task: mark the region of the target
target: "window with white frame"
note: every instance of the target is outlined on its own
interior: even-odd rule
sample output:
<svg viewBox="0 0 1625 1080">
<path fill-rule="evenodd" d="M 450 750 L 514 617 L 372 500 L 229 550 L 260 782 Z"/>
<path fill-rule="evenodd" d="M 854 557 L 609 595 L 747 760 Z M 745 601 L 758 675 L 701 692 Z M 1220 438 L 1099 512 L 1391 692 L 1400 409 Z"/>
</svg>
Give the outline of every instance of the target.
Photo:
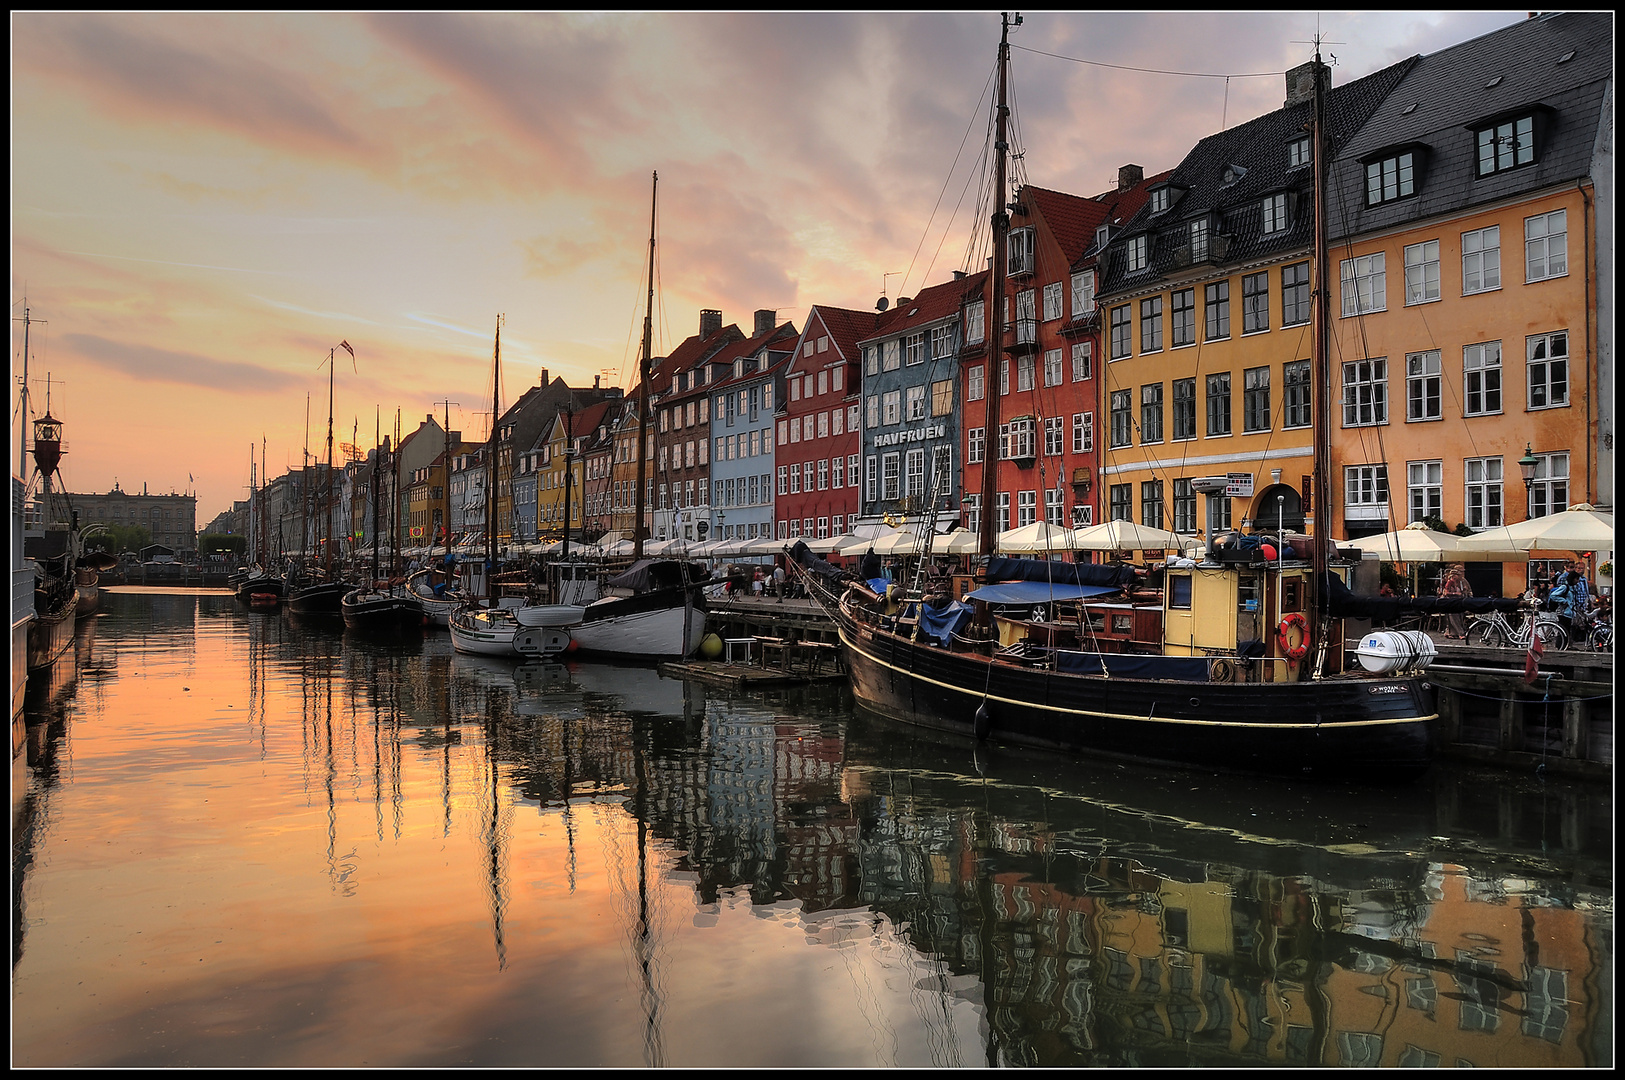
<svg viewBox="0 0 1625 1080">
<path fill-rule="evenodd" d="M 1501 284 L 1499 226 L 1491 226 L 1462 233 L 1462 271 L 1464 295 L 1499 289 Z"/>
<path fill-rule="evenodd" d="M 1147 267 L 1148 244 L 1148 236 L 1140 235 L 1130 240 L 1126 246 L 1127 273 L 1135 273 L 1143 270 Z"/>
<path fill-rule="evenodd" d="M 865 458 L 866 477 L 865 482 L 865 497 L 871 503 L 876 501 L 879 496 L 879 486 L 878 459 L 872 455 Z"/>
<path fill-rule="evenodd" d="M 980 494 L 974 493 L 967 493 L 962 500 L 962 507 L 966 516 L 966 529 L 974 533 L 980 530 Z"/>
<path fill-rule="evenodd" d="M 789 466 L 789 492 L 793 494 L 801 493 L 802 488 L 802 470 L 801 465 L 797 464 Z"/>
<path fill-rule="evenodd" d="M 817 490 L 826 490 L 829 485 L 828 459 L 822 459 L 817 462 Z"/>
<path fill-rule="evenodd" d="M 1026 490 L 1018 492 L 1018 520 L 1017 527 L 1025 527 L 1036 523 L 1036 490 Z"/>
<path fill-rule="evenodd" d="M 1115 361 L 1127 358 L 1132 355 L 1132 314 L 1130 305 L 1125 304 L 1111 308 L 1111 360 Z"/>
<path fill-rule="evenodd" d="M 1044 358 L 1044 374 L 1043 385 L 1048 387 L 1061 385 L 1064 381 L 1064 372 L 1063 353 L 1060 348 L 1045 351 Z"/>
<path fill-rule="evenodd" d="M 1044 422 L 1044 451 L 1047 456 L 1058 456 L 1063 454 L 1065 441 L 1064 424 L 1064 417 L 1045 417 Z"/>
<path fill-rule="evenodd" d="M 1442 517 L 1442 460 L 1407 462 L 1408 514 L 1407 523 L 1419 522 L 1429 517 Z"/>
<path fill-rule="evenodd" d="M 1498 457 L 1469 458 L 1464 460 L 1466 524 L 1470 528 L 1478 530 L 1500 526 L 1503 522 L 1503 460 Z"/>
<path fill-rule="evenodd" d="M 866 423 L 868 428 L 873 429 L 880 425 L 880 399 L 878 395 L 869 395 L 866 399 Z M 783 431 L 781 431 L 781 443 L 785 437 Z M 783 424 L 781 420 L 781 430 Z"/>
<path fill-rule="evenodd" d="M 1292 139 L 1288 144 L 1287 148 L 1288 162 L 1288 168 L 1291 169 L 1312 163 L 1311 137 L 1306 135 Z"/>
<path fill-rule="evenodd" d="M 1095 307 L 1095 293 L 1094 274 L 1092 270 L 1086 270 L 1072 275 L 1072 319 L 1077 320 L 1085 318 L 1092 313 Z"/>
<path fill-rule="evenodd" d="M 1163 383 L 1143 384 L 1140 393 L 1141 403 L 1140 426 L 1142 444 L 1162 443 L 1163 439 Z"/>
<path fill-rule="evenodd" d="M 1073 343 L 1071 350 L 1072 376 L 1072 382 L 1086 381 L 1092 377 L 1092 342 L 1085 341 Z"/>
<path fill-rule="evenodd" d="M 1528 486 L 1528 518 L 1547 516 L 1567 509 L 1569 504 L 1570 459 L 1569 451 L 1534 454 L 1536 461 L 1533 478 Z"/>
<path fill-rule="evenodd" d="M 984 337 L 984 312 L 985 302 L 981 300 L 976 300 L 967 305 L 965 309 L 965 341 L 970 342 L 981 342 Z"/>
<path fill-rule="evenodd" d="M 1566 210 L 1559 210 L 1525 218 L 1526 254 L 1526 282 L 1533 282 L 1567 275 L 1567 247 Z"/>
<path fill-rule="evenodd" d="M 998 494 L 997 525 L 1000 532 L 1009 531 L 1011 527 L 1011 496 L 1009 492 L 1001 492 Z"/>
<path fill-rule="evenodd" d="M 1465 345 L 1463 358 L 1464 380 L 1464 415 L 1471 416 L 1498 414 L 1502 411 L 1502 342 L 1494 341 Z"/>
<path fill-rule="evenodd" d="M 905 336 L 904 343 L 905 363 L 909 365 L 916 365 L 924 362 L 926 358 L 925 351 L 925 336 L 922 332 Z"/>
<path fill-rule="evenodd" d="M 1064 527 L 1065 523 L 1064 490 L 1058 487 L 1045 489 L 1045 521 L 1049 524 Z"/>
<path fill-rule="evenodd" d="M 1110 400 L 1111 448 L 1129 447 L 1132 443 L 1132 391 L 1126 390 L 1112 391 Z"/>
<path fill-rule="evenodd" d="M 830 418 L 830 430 L 832 435 L 838 436 L 843 433 L 843 424 L 845 409 L 838 407 L 831 411 Z"/>
<path fill-rule="evenodd" d="M 1343 363 L 1343 427 L 1351 427 L 1381 425 L 1387 423 L 1387 391 L 1386 358 L 1372 358 Z"/>
<path fill-rule="evenodd" d="M 803 464 L 803 489 L 806 493 L 814 491 L 815 463 L 812 461 L 808 461 Z"/>
<path fill-rule="evenodd" d="M 967 463 L 979 463 L 984 460 L 985 448 L 985 427 L 975 427 L 968 429 L 967 458 Z"/>
<path fill-rule="evenodd" d="M 901 422 L 902 395 L 900 390 L 885 391 L 882 396 L 882 422 L 884 426 L 894 425 Z"/>
<path fill-rule="evenodd" d="M 1209 221 L 1205 218 L 1199 218 L 1189 223 L 1188 235 L 1191 259 L 1192 263 L 1200 263 L 1206 259 L 1208 251 Z"/>
<path fill-rule="evenodd" d="M 850 454 L 847 459 L 847 480 L 848 486 L 857 487 L 859 480 L 859 454 Z"/>
<path fill-rule="evenodd" d="M 1141 341 L 1140 350 L 1142 354 L 1161 351 L 1163 330 L 1162 297 L 1156 296 L 1143 299 L 1140 304 L 1140 319 Z"/>
<path fill-rule="evenodd" d="M 1385 252 L 1379 252 L 1341 261 L 1341 310 L 1344 317 L 1386 310 L 1386 294 Z"/>
<path fill-rule="evenodd" d="M 1036 458 L 1037 429 L 1036 418 L 1030 416 L 1013 419 L 1008 425 L 1001 425 L 1002 445 L 1001 456 L 1008 459 L 1020 460 Z"/>
<path fill-rule="evenodd" d="M 1196 495 L 1192 482 L 1188 477 L 1173 480 L 1173 496 L 1172 500 L 1173 520 L 1172 525 L 1173 531 L 1183 533 L 1193 533 L 1197 530 Z"/>
<path fill-rule="evenodd" d="M 925 418 L 927 409 L 926 387 L 922 385 L 908 387 L 906 397 L 907 408 L 906 419 L 912 421 Z"/>
<path fill-rule="evenodd" d="M 898 371 L 901 366 L 901 339 L 893 339 L 883 343 L 882 371 Z"/>
<path fill-rule="evenodd" d="M 1243 317 L 1243 334 L 1262 332 L 1269 330 L 1269 276 L 1266 271 L 1242 277 Z"/>
<path fill-rule="evenodd" d="M 1042 301 L 1043 321 L 1059 320 L 1063 314 L 1063 282 L 1053 282 L 1043 286 Z"/>
<path fill-rule="evenodd" d="M 1283 428 L 1299 428 L 1311 426 L 1311 360 L 1292 361 L 1283 365 Z"/>
<path fill-rule="evenodd" d="M 1441 355 L 1438 349 L 1406 355 L 1407 385 L 1406 416 L 1407 422 L 1434 420 L 1442 418 L 1442 378 Z"/>
<path fill-rule="evenodd" d="M 1345 466 L 1345 519 L 1361 521 L 1380 521 L 1388 518 L 1389 490 L 1386 464 Z"/>
<path fill-rule="evenodd" d="M 821 438 L 825 438 L 829 436 L 829 413 L 826 411 L 817 414 L 817 437 Z"/>
<path fill-rule="evenodd" d="M 1288 197 L 1284 192 L 1266 198 L 1262 204 L 1263 216 L 1263 231 L 1266 235 L 1284 231 L 1290 226 L 1288 214 Z"/>
<path fill-rule="evenodd" d="M 1000 381 L 999 390 L 1000 396 L 1010 394 L 1010 363 L 1008 358 L 1004 358 L 1000 360 Z"/>
<path fill-rule="evenodd" d="M 844 467 L 845 459 L 839 455 L 830 460 L 831 468 L 831 487 L 838 490 L 844 486 Z"/>
<path fill-rule="evenodd" d="M 900 497 L 900 477 L 901 455 L 897 453 L 882 455 L 881 462 L 881 499 L 886 500 L 894 500 Z"/>
<path fill-rule="evenodd" d="M 1405 305 L 1411 305 L 1434 301 L 1440 299 L 1440 248 L 1437 239 L 1405 246 L 1403 252 L 1405 276 Z"/>
<path fill-rule="evenodd" d="M 933 448 L 931 455 L 931 482 L 933 491 L 951 492 L 955 485 L 955 479 L 953 475 L 951 446 L 944 443 Z"/>
<path fill-rule="evenodd" d="M 976 365 L 967 369 L 967 392 L 966 397 L 967 401 L 983 400 L 984 394 L 984 374 L 985 370 L 982 365 Z"/>
<path fill-rule="evenodd" d="M 1088 453 L 1093 451 L 1093 416 L 1092 412 L 1073 413 L 1072 420 L 1072 449 L 1074 453 Z"/>
<path fill-rule="evenodd" d="M 1167 186 L 1151 191 L 1149 200 L 1150 204 L 1150 213 L 1155 214 L 1165 212 L 1171 204 L 1171 191 Z"/>
<path fill-rule="evenodd" d="M 1034 268 L 1034 230 L 1031 226 L 1010 230 L 1007 239 L 1007 247 L 1008 257 L 1007 270 L 1010 275 L 1031 273 Z"/>
<path fill-rule="evenodd" d="M 1017 357 L 1017 386 L 1018 392 L 1028 392 L 1034 389 L 1036 380 L 1036 358 L 1031 355 Z"/>
<path fill-rule="evenodd" d="M 1532 410 L 1565 406 L 1569 405 L 1569 396 L 1567 331 L 1559 331 L 1527 337 L 1528 408 Z"/>
<path fill-rule="evenodd" d="M 952 355 L 954 347 L 954 339 L 953 328 L 950 324 L 933 328 L 930 332 L 930 356 L 935 359 L 943 359 Z"/>
<path fill-rule="evenodd" d="M 925 452 L 923 448 L 908 450 L 906 456 L 905 495 L 920 496 L 929 494 L 925 484 Z"/>
</svg>

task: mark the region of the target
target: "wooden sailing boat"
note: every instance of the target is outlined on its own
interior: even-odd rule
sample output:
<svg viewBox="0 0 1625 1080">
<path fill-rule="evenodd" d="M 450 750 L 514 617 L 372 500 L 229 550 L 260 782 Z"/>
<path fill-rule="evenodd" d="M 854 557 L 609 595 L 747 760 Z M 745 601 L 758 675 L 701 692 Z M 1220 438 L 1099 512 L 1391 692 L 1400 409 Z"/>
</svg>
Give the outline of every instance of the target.
<svg viewBox="0 0 1625 1080">
<path fill-rule="evenodd" d="M 333 407 L 335 355 L 338 347 L 343 347 L 353 355 L 353 351 L 346 341 L 332 348 L 327 362 L 330 374 L 328 422 L 325 476 L 312 492 L 325 491 L 322 500 L 325 511 L 325 532 L 320 542 L 323 549 L 321 578 L 291 593 L 288 598 L 288 609 L 296 615 L 337 615 L 342 613 L 342 600 L 353 587 L 336 576 L 333 562 L 335 544 L 333 534 L 334 493 L 333 472 Z M 319 529 L 323 524 L 322 515 L 318 514 L 313 525 Z"/>
<path fill-rule="evenodd" d="M 1203 561 L 1168 568 L 1161 590 L 1144 590 L 1133 567 L 990 558 L 968 608 L 946 597 L 911 597 L 898 607 L 815 558 L 799 542 L 792 551 L 812 594 L 835 620 L 856 699 L 881 715 L 938 730 L 1098 756 L 1130 758 L 1197 768 L 1387 780 L 1410 778 L 1429 766 L 1433 694 L 1422 673 L 1434 650 L 1425 635 L 1379 634 L 1360 654 L 1362 670 L 1344 671 L 1343 626 L 1335 605 L 1346 592 L 1323 539 L 1297 558 L 1225 551 L 1213 543 Z M 1314 369 L 1317 381 L 1314 491 L 1325 493 L 1329 468 L 1325 219 L 1318 194 L 1324 189 L 1324 82 L 1317 77 L 1313 121 L 1316 200 Z M 993 371 L 1004 353 L 1000 322 L 1009 220 L 1004 206 L 1009 16 L 999 46 L 993 270 L 986 299 Z M 1240 642 L 1236 620 L 1250 600 L 1261 617 L 1270 598 L 1284 613 L 1274 641 Z M 981 551 L 992 551 L 996 481 L 992 465 L 984 469 Z M 1033 605 L 1070 608 L 1075 618 L 1032 621 Z M 1223 477 L 1193 483 L 1209 493 L 1209 538 Z M 999 431 L 999 394 L 987 393 L 986 431 Z"/>
</svg>

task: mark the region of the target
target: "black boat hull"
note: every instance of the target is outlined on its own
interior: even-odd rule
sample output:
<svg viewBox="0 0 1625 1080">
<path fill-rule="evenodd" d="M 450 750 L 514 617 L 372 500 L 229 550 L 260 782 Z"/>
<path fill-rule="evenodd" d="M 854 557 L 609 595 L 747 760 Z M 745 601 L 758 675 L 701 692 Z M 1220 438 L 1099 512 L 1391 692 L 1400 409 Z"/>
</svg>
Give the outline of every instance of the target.
<svg viewBox="0 0 1625 1080">
<path fill-rule="evenodd" d="M 255 577 L 235 585 L 235 598 L 244 603 L 251 603 L 254 595 L 274 595 L 280 601 L 286 594 L 285 584 L 282 579 L 270 577 Z"/>
<path fill-rule="evenodd" d="M 1431 687 L 1420 677 L 1369 678 L 1349 677 L 1290 683 L 1204 683 L 1082 675 L 1026 667 L 926 645 L 840 618 L 840 636 L 855 698 L 868 709 L 885 717 L 942 731 L 1074 753 L 1214 770 L 1293 776 L 1338 776 L 1378 782 L 1403 782 L 1424 772 L 1430 764 L 1434 710 Z"/>
<path fill-rule="evenodd" d="M 411 596 L 351 593 L 343 598 L 341 611 L 346 629 L 378 633 L 420 632 L 425 625 L 425 614 L 421 604 Z"/>
<path fill-rule="evenodd" d="M 355 589 L 354 585 L 341 582 L 326 582 L 300 589 L 287 595 L 286 604 L 291 612 L 301 615 L 314 615 L 318 614 L 341 615 L 342 602 L 346 593 Z"/>
<path fill-rule="evenodd" d="M 73 644 L 77 622 L 77 595 L 71 588 L 64 596 L 58 597 L 53 607 L 44 610 L 37 606 L 35 615 L 28 625 L 27 668 L 31 672 L 50 667 Z M 36 598 L 36 606 L 42 602 Z"/>
</svg>

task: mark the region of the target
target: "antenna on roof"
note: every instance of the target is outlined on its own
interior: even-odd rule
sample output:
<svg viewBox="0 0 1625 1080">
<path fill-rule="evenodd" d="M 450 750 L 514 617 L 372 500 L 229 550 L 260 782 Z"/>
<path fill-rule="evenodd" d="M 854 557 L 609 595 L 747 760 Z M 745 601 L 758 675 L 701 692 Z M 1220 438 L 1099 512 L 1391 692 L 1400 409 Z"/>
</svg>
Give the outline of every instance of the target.
<svg viewBox="0 0 1625 1080">
<path fill-rule="evenodd" d="M 876 310 L 883 312 L 890 306 L 890 302 L 886 294 L 886 279 L 892 276 L 901 276 L 901 272 L 888 272 L 883 274 L 882 289 L 882 297 L 876 302 Z"/>
</svg>

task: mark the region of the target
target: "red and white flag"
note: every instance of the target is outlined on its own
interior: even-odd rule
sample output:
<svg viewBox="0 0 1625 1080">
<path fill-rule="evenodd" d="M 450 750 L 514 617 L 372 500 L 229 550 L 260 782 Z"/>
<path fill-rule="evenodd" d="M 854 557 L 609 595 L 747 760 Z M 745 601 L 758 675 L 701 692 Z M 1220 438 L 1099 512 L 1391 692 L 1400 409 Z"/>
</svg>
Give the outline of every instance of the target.
<svg viewBox="0 0 1625 1080">
<path fill-rule="evenodd" d="M 1532 638 L 1526 658 L 1524 681 L 1531 684 L 1536 681 L 1538 674 L 1538 664 L 1544 652 L 1543 640 L 1538 632 L 1532 632 Z"/>
<path fill-rule="evenodd" d="M 344 348 L 352 357 L 354 360 L 355 354 L 353 349 L 346 340 L 341 340 L 340 347 Z"/>
</svg>

